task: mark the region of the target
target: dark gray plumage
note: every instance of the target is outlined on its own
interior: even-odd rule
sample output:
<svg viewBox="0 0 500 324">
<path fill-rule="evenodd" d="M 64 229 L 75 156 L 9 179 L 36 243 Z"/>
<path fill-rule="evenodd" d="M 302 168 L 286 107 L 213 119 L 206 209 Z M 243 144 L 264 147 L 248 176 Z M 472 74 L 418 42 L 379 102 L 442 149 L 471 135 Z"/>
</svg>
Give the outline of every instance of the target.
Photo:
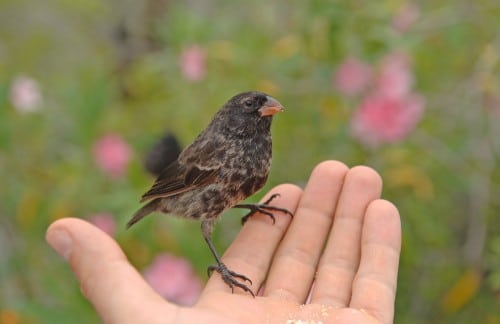
<svg viewBox="0 0 500 324">
<path fill-rule="evenodd" d="M 237 286 L 254 295 L 247 286 L 237 281 L 236 278 L 252 282 L 248 278 L 229 270 L 221 261 L 214 248 L 210 238 L 215 221 L 227 209 L 232 207 L 249 208 L 251 212 L 243 218 L 243 222 L 254 213 L 259 211 L 275 219 L 271 211 L 279 211 L 292 214 L 287 210 L 267 205 L 270 200 L 263 204 L 254 204 L 237 205 L 238 203 L 262 188 L 266 181 L 270 170 L 272 155 L 272 143 L 270 129 L 273 115 L 284 110 L 282 105 L 275 99 L 261 92 L 252 91 L 239 94 L 231 98 L 216 114 L 204 131 L 198 135 L 194 142 L 183 150 L 177 159 L 163 170 L 149 191 L 142 196 L 141 202 L 150 201 L 137 211 L 126 226 L 130 227 L 144 217 L 155 211 L 201 221 L 203 235 L 218 264 L 210 267 L 208 271 L 217 270 L 229 287 Z"/>
</svg>

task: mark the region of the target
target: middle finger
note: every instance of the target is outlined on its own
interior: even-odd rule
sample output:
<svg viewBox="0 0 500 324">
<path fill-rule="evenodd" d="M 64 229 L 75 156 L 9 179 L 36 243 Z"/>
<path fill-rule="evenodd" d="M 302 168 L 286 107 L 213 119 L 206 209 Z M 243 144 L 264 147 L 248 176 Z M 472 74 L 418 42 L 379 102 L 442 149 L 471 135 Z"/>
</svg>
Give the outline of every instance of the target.
<svg viewBox="0 0 500 324">
<path fill-rule="evenodd" d="M 334 161 L 327 161 L 320 164 L 314 169 L 303 193 L 294 217 L 277 251 L 265 285 L 264 296 L 273 297 L 300 303 L 304 302 L 310 289 L 315 273 L 317 264 L 323 247 L 331 227 L 332 220 L 345 175 L 348 169 L 344 164 Z"/>
</svg>

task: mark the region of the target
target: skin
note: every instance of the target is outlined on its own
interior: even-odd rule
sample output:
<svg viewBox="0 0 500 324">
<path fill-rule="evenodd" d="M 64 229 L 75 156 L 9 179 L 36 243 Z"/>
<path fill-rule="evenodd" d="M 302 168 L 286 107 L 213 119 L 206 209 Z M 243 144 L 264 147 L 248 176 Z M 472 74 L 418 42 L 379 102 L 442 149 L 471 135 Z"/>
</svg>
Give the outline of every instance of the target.
<svg viewBox="0 0 500 324">
<path fill-rule="evenodd" d="M 104 323 L 300 323 L 381 323 L 392 323 L 401 239 L 400 219 L 396 207 L 390 202 L 380 199 L 382 180 L 374 170 L 363 166 L 348 168 L 340 162 L 326 161 L 315 167 L 304 190 L 292 184 L 282 184 L 271 190 L 262 201 L 277 191 L 282 195 L 271 204 L 294 211 L 294 219 L 286 215 L 277 215 L 274 227 L 267 215 L 255 215 L 248 220 L 222 258 L 229 267 L 247 275 L 253 280 L 253 287 L 261 287 L 256 299 L 237 288 L 233 293 L 216 272 L 209 280 L 196 305 L 190 308 L 180 307 L 165 301 L 150 288 L 136 269 L 132 267 L 116 242 L 106 234 L 83 220 L 69 218 L 56 221 L 48 228 L 46 238 L 56 251 L 66 258 L 80 283 L 83 293 L 91 301 Z"/>
</svg>

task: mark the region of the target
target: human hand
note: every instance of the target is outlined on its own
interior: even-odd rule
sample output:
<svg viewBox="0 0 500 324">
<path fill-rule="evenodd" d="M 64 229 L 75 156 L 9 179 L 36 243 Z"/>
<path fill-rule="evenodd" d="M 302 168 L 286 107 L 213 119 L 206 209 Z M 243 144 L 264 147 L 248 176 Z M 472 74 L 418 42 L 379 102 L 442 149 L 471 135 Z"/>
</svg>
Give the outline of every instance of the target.
<svg viewBox="0 0 500 324">
<path fill-rule="evenodd" d="M 271 203 L 295 212 L 293 219 L 286 215 L 277 215 L 275 225 L 264 215 L 255 215 L 247 221 L 234 241 L 222 257 L 224 263 L 231 269 L 252 279 L 254 289 L 259 291 L 256 299 L 236 288 L 233 294 L 217 272 L 210 278 L 196 305 L 190 308 L 181 307 L 168 302 L 158 295 L 132 266 L 116 242 L 106 234 L 85 221 L 69 218 L 56 221 L 47 230 L 47 241 L 68 260 L 86 296 L 105 323 L 359 323 L 392 323 L 401 236 L 399 213 L 390 202 L 379 199 L 382 187 L 380 176 L 368 167 L 356 167 L 349 169 L 339 162 L 327 161 L 320 164 L 314 169 L 304 190 L 290 184 L 279 185 L 270 191 L 267 196 L 278 192 L 282 196 Z"/>
</svg>

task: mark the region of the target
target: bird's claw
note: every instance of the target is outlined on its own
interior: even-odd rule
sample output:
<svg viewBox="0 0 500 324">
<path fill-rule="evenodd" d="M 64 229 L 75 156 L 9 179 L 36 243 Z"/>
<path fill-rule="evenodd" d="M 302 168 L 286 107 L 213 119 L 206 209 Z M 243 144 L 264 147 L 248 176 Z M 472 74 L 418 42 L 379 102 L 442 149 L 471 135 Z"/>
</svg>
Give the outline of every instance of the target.
<svg viewBox="0 0 500 324">
<path fill-rule="evenodd" d="M 234 286 L 238 287 L 245 291 L 249 293 L 255 298 L 255 295 L 251 289 L 246 285 L 242 283 L 235 279 L 236 278 L 244 281 L 248 281 L 252 286 L 252 281 L 247 277 L 241 274 L 239 274 L 227 268 L 227 266 L 223 263 L 215 265 L 211 265 L 207 268 L 207 272 L 209 276 L 211 275 L 214 270 L 218 272 L 221 276 L 223 280 L 231 289 L 232 293 L 234 293 Z"/>
<path fill-rule="evenodd" d="M 293 213 L 288 210 L 287 209 L 269 205 L 270 202 L 275 198 L 281 196 L 278 192 L 269 197 L 266 201 L 260 204 L 239 204 L 233 207 L 240 208 L 247 208 L 251 211 L 241 219 L 242 225 L 252 216 L 256 213 L 259 212 L 270 217 L 275 225 L 275 217 L 271 211 L 275 211 L 282 212 L 289 215 L 293 218 Z"/>
</svg>

